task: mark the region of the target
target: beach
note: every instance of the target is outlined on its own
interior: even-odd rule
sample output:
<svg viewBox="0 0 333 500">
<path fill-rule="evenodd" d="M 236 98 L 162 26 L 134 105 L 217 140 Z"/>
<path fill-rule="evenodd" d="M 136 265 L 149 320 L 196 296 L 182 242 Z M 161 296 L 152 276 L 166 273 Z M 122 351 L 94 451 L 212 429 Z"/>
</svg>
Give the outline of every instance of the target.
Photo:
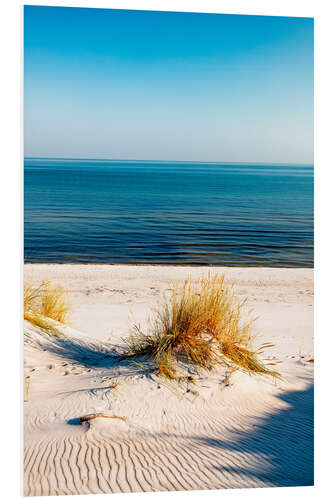
<svg viewBox="0 0 333 500">
<path fill-rule="evenodd" d="M 29 386 L 24 409 L 25 481 L 24 492 L 26 496 L 46 495 L 187 490 L 278 486 L 313 485 L 313 269 L 134 265 L 24 264 L 24 280 L 37 283 L 46 280 L 66 288 L 72 307 L 70 326 L 66 328 L 66 337 L 57 339 L 25 321 L 24 370 Z M 277 365 L 282 377 L 278 381 L 237 371 L 227 384 L 223 368 L 195 375 L 196 384 L 166 381 L 140 362 L 119 361 L 124 345 L 123 341 L 135 323 L 145 330 L 147 320 L 174 280 L 184 280 L 188 275 L 197 276 L 209 273 L 224 273 L 228 284 L 235 283 L 235 293 L 241 299 L 248 297 L 248 306 L 258 318 L 253 327 L 258 338 L 258 343 L 271 342 L 276 345 L 268 350 L 265 357 L 282 362 Z M 80 424 L 80 418 L 92 414 L 104 415 Z"/>
</svg>

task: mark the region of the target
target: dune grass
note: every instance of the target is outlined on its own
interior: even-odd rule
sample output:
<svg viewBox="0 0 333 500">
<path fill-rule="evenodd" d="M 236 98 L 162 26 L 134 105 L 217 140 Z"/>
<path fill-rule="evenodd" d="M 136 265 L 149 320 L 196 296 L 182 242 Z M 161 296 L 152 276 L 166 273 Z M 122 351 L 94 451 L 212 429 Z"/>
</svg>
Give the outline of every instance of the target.
<svg viewBox="0 0 333 500">
<path fill-rule="evenodd" d="M 30 381 L 30 376 L 25 375 L 24 378 L 24 402 L 28 402 L 29 391 Z"/>
<path fill-rule="evenodd" d="M 156 310 L 153 319 L 148 321 L 148 330 L 145 334 L 138 326 L 134 326 L 132 334 L 124 340 L 128 350 L 125 357 L 147 356 L 155 361 L 156 370 L 160 375 L 170 379 L 179 379 L 177 369 L 180 363 L 184 362 L 209 370 L 219 364 L 223 364 L 233 371 L 240 369 L 252 374 L 270 375 L 276 378 L 280 374 L 268 366 L 276 363 L 266 363 L 260 358 L 266 349 L 274 345 L 270 343 L 265 343 L 254 349 L 254 338 L 251 332 L 251 328 L 256 318 L 252 318 L 252 311 L 245 312 L 246 306 L 246 300 L 239 302 L 235 296 L 233 287 L 227 286 L 224 275 L 210 274 L 196 279 L 188 277 L 183 284 L 174 281 L 172 288 L 171 297 L 164 296 L 162 302 Z"/>
<path fill-rule="evenodd" d="M 33 324 L 47 331 L 54 333 L 56 332 L 56 322 L 64 324 L 68 324 L 68 318 L 71 308 L 66 291 L 60 286 L 54 286 L 48 281 L 44 281 L 38 285 L 28 284 L 24 284 L 24 318 Z"/>
</svg>

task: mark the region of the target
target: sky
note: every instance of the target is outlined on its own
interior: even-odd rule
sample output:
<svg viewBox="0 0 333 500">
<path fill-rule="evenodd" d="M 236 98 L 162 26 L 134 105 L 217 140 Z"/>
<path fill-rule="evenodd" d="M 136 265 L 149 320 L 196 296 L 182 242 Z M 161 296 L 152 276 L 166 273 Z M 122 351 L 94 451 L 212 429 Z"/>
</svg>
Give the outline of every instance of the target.
<svg viewBox="0 0 333 500">
<path fill-rule="evenodd" d="M 139 11 L 55 7 L 24 6 L 24 156 L 127 159 L 136 160 L 289 163 L 313 164 L 313 18 L 302 18 Z"/>
</svg>

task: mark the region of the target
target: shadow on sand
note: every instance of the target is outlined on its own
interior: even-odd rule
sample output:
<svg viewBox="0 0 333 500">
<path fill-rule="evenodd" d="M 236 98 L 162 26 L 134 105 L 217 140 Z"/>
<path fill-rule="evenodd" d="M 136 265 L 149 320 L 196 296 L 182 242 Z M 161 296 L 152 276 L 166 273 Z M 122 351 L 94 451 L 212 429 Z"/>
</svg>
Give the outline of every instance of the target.
<svg viewBox="0 0 333 500">
<path fill-rule="evenodd" d="M 222 439 L 209 437 L 205 438 L 192 437 L 200 443 L 213 447 L 215 451 L 224 450 L 249 453 L 256 456 L 258 465 L 249 464 L 244 467 L 226 467 L 222 464 L 215 470 L 223 473 L 241 474 L 245 478 L 265 483 L 269 486 L 310 486 L 314 484 L 314 450 L 313 383 L 305 391 L 292 391 L 276 396 L 288 404 L 287 408 L 279 410 L 262 418 L 255 419 L 254 432 L 231 431 L 231 439 L 227 441 Z"/>
<path fill-rule="evenodd" d="M 46 351 L 66 360 L 80 365 L 85 368 L 100 369 L 112 369 L 116 367 L 120 369 L 122 374 L 128 376 L 140 375 L 147 376 L 151 375 L 151 367 L 152 363 L 146 359 L 139 362 L 135 359 L 124 356 L 124 346 L 107 342 L 103 342 L 88 338 L 76 338 L 73 336 L 58 337 L 47 333 L 39 329 L 29 325 L 25 330 L 25 337 L 30 343 L 40 350 Z"/>
<path fill-rule="evenodd" d="M 78 363 L 87 368 L 107 368 L 111 367 L 118 362 L 122 353 L 117 345 L 95 341 L 92 339 L 85 339 L 66 336 L 62 337 L 57 337 L 51 334 L 46 333 L 39 329 L 29 325 L 25 330 L 25 337 L 32 345 L 41 350 L 47 351 L 60 357 L 73 362 Z"/>
</svg>

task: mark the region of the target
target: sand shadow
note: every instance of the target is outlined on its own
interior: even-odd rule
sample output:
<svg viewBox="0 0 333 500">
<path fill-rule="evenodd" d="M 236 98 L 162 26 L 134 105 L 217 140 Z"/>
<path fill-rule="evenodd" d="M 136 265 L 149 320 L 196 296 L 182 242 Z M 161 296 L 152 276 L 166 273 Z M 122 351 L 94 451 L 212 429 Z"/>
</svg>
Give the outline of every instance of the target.
<svg viewBox="0 0 333 500">
<path fill-rule="evenodd" d="M 227 450 L 254 455 L 257 460 L 251 461 L 244 467 L 233 467 L 221 465 L 214 470 L 223 473 L 240 474 L 244 477 L 261 483 L 265 483 L 269 486 L 310 486 L 314 484 L 314 411 L 313 406 L 314 392 L 313 383 L 305 391 L 292 391 L 281 394 L 277 397 L 287 403 L 288 407 L 254 420 L 252 432 L 231 430 L 231 439 L 227 441 L 222 437 L 213 437 L 200 438 L 193 436 L 193 440 L 220 451 Z M 200 454 L 200 445 L 197 450 Z"/>
<path fill-rule="evenodd" d="M 40 350 L 47 351 L 69 363 L 79 364 L 86 369 L 117 369 L 117 375 L 151 377 L 153 370 L 153 364 L 151 360 L 143 358 L 139 360 L 135 357 L 128 357 L 124 356 L 124 345 L 102 342 L 91 338 L 87 338 L 68 336 L 58 337 L 31 326 L 25 330 L 25 335 L 31 344 Z"/>
<path fill-rule="evenodd" d="M 108 368 L 113 366 L 118 362 L 123 352 L 118 345 L 99 341 L 92 339 L 76 338 L 72 336 L 57 337 L 33 327 L 25 330 L 25 335 L 31 344 L 40 350 L 47 351 L 67 361 L 77 363 L 87 368 Z"/>
<path fill-rule="evenodd" d="M 51 353 L 70 361 L 78 363 L 86 368 L 112 368 L 119 361 L 120 355 L 116 346 L 111 345 L 102 347 L 96 343 L 86 342 L 79 340 L 65 338 L 67 339 L 57 339 L 48 345 L 47 350 Z"/>
<path fill-rule="evenodd" d="M 80 426 L 81 424 L 80 417 L 76 417 L 78 418 L 74 418 L 67 420 L 67 424 L 74 426 Z"/>
</svg>

